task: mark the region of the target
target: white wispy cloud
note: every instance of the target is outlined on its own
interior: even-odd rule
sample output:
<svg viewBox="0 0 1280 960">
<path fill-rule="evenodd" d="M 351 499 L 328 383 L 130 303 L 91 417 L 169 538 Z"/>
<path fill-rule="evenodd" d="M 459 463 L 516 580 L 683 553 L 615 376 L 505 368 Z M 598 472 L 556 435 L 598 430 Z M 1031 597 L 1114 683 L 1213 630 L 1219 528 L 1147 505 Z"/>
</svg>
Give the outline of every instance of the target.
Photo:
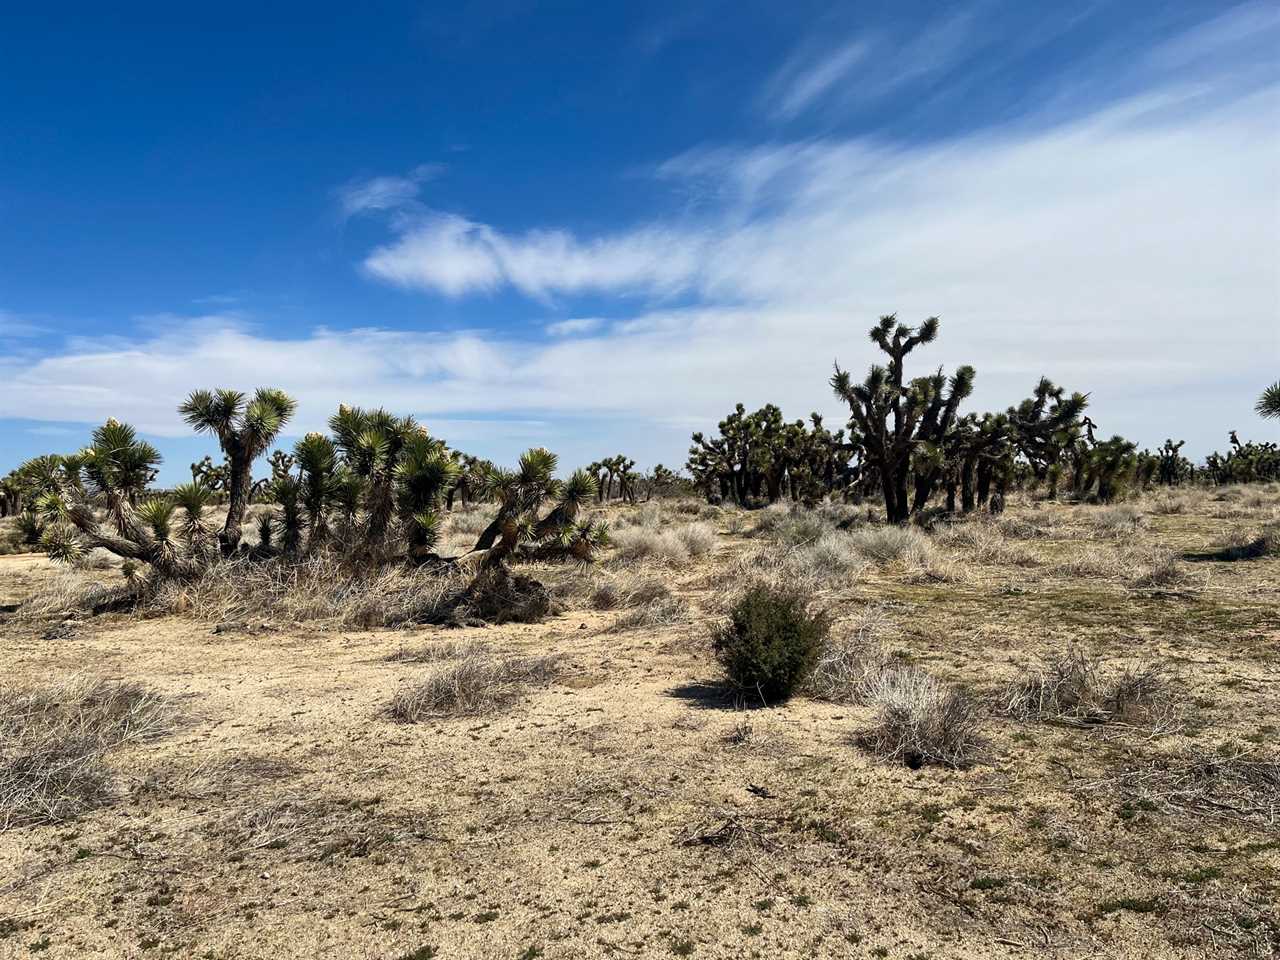
<svg viewBox="0 0 1280 960">
<path fill-rule="evenodd" d="M 351 182 L 338 189 L 337 194 L 342 213 L 347 218 L 366 212 L 394 210 L 410 204 L 416 200 L 423 184 L 441 175 L 444 168 L 437 164 L 423 164 L 404 175 L 384 175 Z"/>
<path fill-rule="evenodd" d="M 972 11 L 960 10 L 940 17 L 920 30 L 904 37 L 894 37 L 883 32 L 861 33 L 833 42 L 827 29 L 805 39 L 764 84 L 757 103 L 773 120 L 788 121 L 819 108 L 840 110 L 881 100 L 902 89 L 929 82 L 957 68 L 990 42 L 991 32 L 976 30 Z M 1008 43 L 1020 42 L 1018 38 L 1006 38 Z"/>
<path fill-rule="evenodd" d="M 768 108 L 775 116 L 786 119 L 795 117 L 832 89 L 835 85 L 848 76 L 856 65 L 868 57 L 872 46 L 865 40 L 856 39 L 815 58 L 813 51 L 808 49 L 794 55 L 776 72 L 767 85 L 763 98 Z"/>
<path fill-rule="evenodd" d="M 46 328 L 40 324 L 31 321 L 11 312 L 0 310 L 0 339 L 7 338 L 17 338 L 34 337 L 46 332 Z"/>
<path fill-rule="evenodd" d="M 402 286 L 436 291 L 449 296 L 491 290 L 505 283 L 532 297 L 600 291 L 676 292 L 686 284 L 690 274 L 696 270 L 709 239 L 683 230 L 655 227 L 584 241 L 563 230 L 540 230 L 514 236 L 455 215 L 442 214 L 428 217 L 407 229 L 397 240 L 374 251 L 363 263 L 370 275 Z"/>
<path fill-rule="evenodd" d="M 601 329 L 606 322 L 600 318 L 586 317 L 584 318 L 573 318 L 547 324 L 545 330 L 550 335 L 556 337 L 576 336 L 595 332 Z"/>
</svg>

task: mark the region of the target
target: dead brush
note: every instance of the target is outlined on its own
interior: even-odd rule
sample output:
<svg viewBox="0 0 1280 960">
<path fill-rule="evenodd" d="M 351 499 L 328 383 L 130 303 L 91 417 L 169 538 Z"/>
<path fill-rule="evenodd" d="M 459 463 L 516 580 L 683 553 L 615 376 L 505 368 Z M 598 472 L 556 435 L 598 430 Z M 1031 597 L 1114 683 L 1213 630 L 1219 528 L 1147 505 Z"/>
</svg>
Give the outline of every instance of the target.
<svg viewBox="0 0 1280 960">
<path fill-rule="evenodd" d="M 844 624 L 844 631 L 838 636 L 829 636 L 822 649 L 804 688 L 804 692 L 815 699 L 839 703 L 865 703 L 876 677 L 894 662 L 884 642 L 895 633 L 895 627 L 885 607 L 877 605 L 864 608 L 852 623 Z"/>
<path fill-rule="evenodd" d="M 961 768 L 972 764 L 980 755 L 982 743 L 979 733 L 980 716 L 977 704 L 965 690 L 946 683 L 915 666 L 894 666 L 874 673 L 867 685 L 867 700 L 878 706 L 878 716 L 875 725 L 857 735 L 857 742 L 881 758 L 904 764 L 913 769 L 932 764 Z"/>
<path fill-rule="evenodd" d="M 0 829 L 18 825 L 61 822 L 108 801 L 111 777 L 103 758 L 108 751 L 125 743 L 152 739 L 170 731 L 173 715 L 168 701 L 137 683 L 76 679 L 52 686 L 7 690 L 0 694 Z"/>
<path fill-rule="evenodd" d="M 374 570 L 350 569 L 333 556 L 321 554 L 295 562 L 231 560 L 214 565 L 197 581 L 163 583 L 146 604 L 155 612 L 189 615 L 215 622 L 270 619 L 291 622 L 334 620 L 351 627 L 395 626 L 407 623 L 438 622 L 446 618 L 463 593 L 468 577 L 459 569 L 407 568 L 398 565 Z"/>
<path fill-rule="evenodd" d="M 126 599 L 135 591 L 125 584 L 108 584 L 89 579 L 79 571 L 61 571 L 55 575 L 44 580 L 33 594 L 25 599 L 14 614 L 14 619 L 23 622 L 63 619 L 92 614 L 96 610 Z"/>
<path fill-rule="evenodd" d="M 525 689 L 548 685 L 559 673 L 559 658 L 550 655 L 494 658 L 480 652 L 473 652 L 436 668 L 423 680 L 395 694 L 388 707 L 389 716 L 401 722 L 414 723 L 434 717 L 477 715 L 496 712 L 514 702 Z"/>
<path fill-rule="evenodd" d="M 606 610 L 641 606 L 671 597 L 671 590 L 663 581 L 655 577 L 646 575 L 622 574 L 601 581 L 591 595 L 591 605 L 598 610 Z"/>
<path fill-rule="evenodd" d="M 611 562 L 616 566 L 644 562 L 667 566 L 683 566 L 690 561 L 690 549 L 675 531 L 640 526 L 620 529 L 611 533 L 611 539 L 615 549 Z"/>
<path fill-rule="evenodd" d="M 614 633 L 643 628 L 666 627 L 688 623 L 692 620 L 692 612 L 687 602 L 681 598 L 673 595 L 656 597 L 631 608 L 618 617 L 606 632 Z"/>
<path fill-rule="evenodd" d="M 935 543 L 962 551 L 969 558 L 979 563 L 991 565 L 1032 567 L 1040 564 L 1038 556 L 1026 547 L 1008 540 L 1003 527 L 997 523 L 978 520 L 967 522 L 950 524 L 935 537 Z"/>
<path fill-rule="evenodd" d="M 401 647 L 385 658 L 386 662 L 409 663 L 434 663 L 482 655 L 488 652 L 488 647 L 480 641 L 471 639 L 446 640 L 410 647 Z"/>
<path fill-rule="evenodd" d="M 788 545 L 773 544 L 763 545 L 735 558 L 727 568 L 715 574 L 716 580 L 726 583 L 731 594 L 736 593 L 745 583 L 762 582 L 777 587 L 791 586 L 813 592 L 852 582 L 866 569 L 868 563 L 849 534 L 843 531 L 831 529 L 823 532 L 816 540 Z"/>
<path fill-rule="evenodd" d="M 1143 801 L 1157 808 L 1201 821 L 1208 820 L 1240 824 L 1271 831 L 1280 828 L 1280 757 L 1237 748 L 1214 752 L 1200 750 L 1173 756 L 1155 756 L 1082 785 L 1083 791 L 1116 794 L 1132 801 Z"/>
<path fill-rule="evenodd" d="M 1123 504 L 1116 506 L 1100 508 L 1086 515 L 1093 537 L 1103 539 L 1116 539 L 1131 536 L 1146 525 L 1146 519 L 1141 510 L 1131 505 Z"/>
<path fill-rule="evenodd" d="M 1169 732 L 1179 726 L 1177 704 L 1167 671 L 1157 663 L 1141 662 L 1109 669 L 1101 659 L 1089 656 L 1078 649 L 1049 658 L 1025 677 L 1006 685 L 998 696 L 997 706 L 1000 713 L 1021 720 L 1038 720 L 1083 727 L 1111 724 L 1148 727 L 1154 732 Z"/>
</svg>

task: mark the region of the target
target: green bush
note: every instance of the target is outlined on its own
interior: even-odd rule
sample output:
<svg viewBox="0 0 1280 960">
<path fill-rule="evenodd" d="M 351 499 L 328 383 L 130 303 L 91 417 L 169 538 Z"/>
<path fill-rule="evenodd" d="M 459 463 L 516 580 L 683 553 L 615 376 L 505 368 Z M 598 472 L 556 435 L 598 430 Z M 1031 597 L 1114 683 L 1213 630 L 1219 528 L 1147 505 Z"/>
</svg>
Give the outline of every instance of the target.
<svg viewBox="0 0 1280 960">
<path fill-rule="evenodd" d="M 743 694 L 758 697 L 766 704 L 787 699 L 807 677 L 814 666 L 824 645 L 830 624 L 825 614 L 809 614 L 804 596 L 793 590 L 758 585 L 748 590 L 732 607 L 729 622 L 720 628 L 714 638 L 714 649 L 731 685 Z"/>
</svg>

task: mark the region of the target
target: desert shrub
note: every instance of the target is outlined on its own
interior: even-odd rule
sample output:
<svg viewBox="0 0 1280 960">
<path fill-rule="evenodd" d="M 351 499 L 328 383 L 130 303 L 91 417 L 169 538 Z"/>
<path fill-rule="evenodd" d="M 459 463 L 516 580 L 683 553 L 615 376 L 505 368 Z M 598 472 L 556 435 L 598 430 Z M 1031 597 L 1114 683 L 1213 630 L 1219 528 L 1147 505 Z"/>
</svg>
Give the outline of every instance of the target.
<svg viewBox="0 0 1280 960">
<path fill-rule="evenodd" d="M 619 528 L 636 527 L 651 529 L 657 529 L 661 527 L 665 518 L 662 506 L 655 502 L 647 502 L 632 510 L 620 513 L 617 518 L 616 523 Z M 676 512 L 688 513 L 688 509 Z"/>
<path fill-rule="evenodd" d="M 784 503 L 774 503 L 756 512 L 754 525 L 751 530 L 751 536 L 771 536 L 786 522 L 790 519 L 792 512 L 790 506 Z"/>
<path fill-rule="evenodd" d="M 1000 711 L 1019 720 L 1037 719 L 1086 725 L 1120 722 L 1132 724 L 1156 723 L 1163 726 L 1172 719 L 1176 703 L 1166 671 L 1156 664 L 1144 662 L 1109 669 L 1102 660 L 1074 650 L 1046 660 L 1026 676 L 1005 686 L 999 698 Z"/>
<path fill-rule="evenodd" d="M 472 510 L 457 510 L 449 514 L 447 529 L 448 534 L 465 535 L 473 541 L 487 528 L 493 519 L 491 511 L 480 509 Z"/>
<path fill-rule="evenodd" d="M 856 577 L 868 565 L 856 544 L 845 531 L 829 530 L 815 541 L 788 547 L 768 545 L 737 557 L 722 574 L 734 588 L 744 582 L 760 582 L 779 588 L 790 588 L 811 593 L 839 583 L 845 583 Z"/>
<path fill-rule="evenodd" d="M 261 619 L 292 621 L 330 620 L 352 627 L 396 626 L 405 624 L 449 622 L 462 599 L 468 583 L 467 573 L 456 567 L 435 568 L 395 565 L 372 569 L 350 569 L 328 554 L 318 554 L 304 560 L 255 562 L 245 559 L 224 560 L 213 565 L 199 578 L 188 582 L 165 581 L 146 600 L 147 609 L 160 613 L 184 614 L 215 622 Z"/>
<path fill-rule="evenodd" d="M 683 599 L 669 595 L 659 596 L 635 605 L 619 616 L 611 626 L 608 632 L 622 632 L 627 630 L 645 627 L 662 627 L 689 622 L 692 618 L 689 606 Z"/>
<path fill-rule="evenodd" d="M 927 535 L 914 528 L 885 525 L 881 526 L 870 526 L 850 532 L 851 543 L 867 558 L 878 563 L 900 562 L 921 567 L 927 566 L 935 558 L 933 546 Z"/>
<path fill-rule="evenodd" d="M 614 561 L 620 563 L 647 561 L 674 566 L 684 565 L 689 559 L 689 549 L 681 538 L 673 531 L 664 531 L 648 527 L 634 527 L 617 530 L 610 535 L 615 548 Z"/>
<path fill-rule="evenodd" d="M 902 763 L 915 769 L 927 764 L 964 767 L 976 760 L 981 746 L 977 705 L 966 691 L 943 682 L 917 667 L 897 666 L 874 673 L 866 697 L 879 708 L 876 723 L 857 737 L 860 744 L 882 758 Z"/>
<path fill-rule="evenodd" d="M 1177 554 L 1170 551 L 1152 551 L 1140 565 L 1134 567 L 1131 571 L 1133 586 L 1141 588 L 1175 587 L 1189 583 L 1191 577 L 1185 566 L 1179 560 Z"/>
<path fill-rule="evenodd" d="M 444 618 L 447 622 L 492 624 L 540 622 L 554 611 L 555 606 L 549 590 L 539 581 L 530 577 L 512 573 L 502 567 L 492 567 L 479 573 L 461 595 L 456 605 Z"/>
<path fill-rule="evenodd" d="M 386 657 L 387 662 L 432 663 L 478 656 L 484 653 L 488 648 L 482 643 L 473 639 L 461 639 L 459 640 L 445 640 L 413 647 L 403 647 Z"/>
<path fill-rule="evenodd" d="M 809 613 L 804 596 L 797 591 L 758 585 L 748 589 L 729 610 L 729 622 L 718 629 L 713 638 L 713 647 L 730 683 L 740 694 L 759 697 L 765 704 L 787 699 L 807 678 L 819 656 L 831 624 L 824 613 Z"/>
<path fill-rule="evenodd" d="M 34 593 L 25 599 L 15 615 L 18 620 L 37 620 L 60 619 L 85 615 L 109 607 L 128 598 L 132 593 L 131 589 L 122 584 L 110 585 L 88 579 L 80 573 L 66 570 L 44 579 Z"/>
<path fill-rule="evenodd" d="M 805 692 L 816 699 L 844 703 L 865 703 L 876 677 L 894 662 L 883 644 L 895 627 L 883 606 L 865 607 L 849 624 L 842 624 L 843 630 L 839 636 L 827 636 L 805 686 Z"/>
<path fill-rule="evenodd" d="M 1263 527 L 1256 537 L 1245 530 L 1235 530 L 1220 548 L 1217 555 L 1218 559 L 1229 561 L 1251 560 L 1259 558 L 1280 556 L 1280 523 L 1271 523 Z"/>
<path fill-rule="evenodd" d="M 123 743 L 154 738 L 169 731 L 173 715 L 168 702 L 141 684 L 76 678 L 57 685 L 0 691 L 0 829 L 21 824 L 62 822 L 107 801 L 111 776 L 103 758 L 107 752 Z"/>
<path fill-rule="evenodd" d="M 703 556 L 713 550 L 717 541 L 717 536 L 715 530 L 705 523 L 694 522 L 678 526 L 672 531 L 676 537 L 684 546 L 690 556 L 695 557 Z"/>
<path fill-rule="evenodd" d="M 961 550 L 980 563 L 999 565 L 1034 566 L 1040 563 L 1037 555 L 1022 545 L 1008 541 L 1002 527 L 998 523 L 979 521 L 951 524 L 936 536 L 936 542 Z"/>
<path fill-rule="evenodd" d="M 639 606 L 670 597 L 672 592 L 661 580 L 650 576 L 628 577 L 620 576 L 600 581 L 595 587 L 591 595 L 591 604 L 595 609 L 602 610 Z"/>
<path fill-rule="evenodd" d="M 423 680 L 395 694 L 388 708 L 391 716 L 398 721 L 413 723 L 435 716 L 474 715 L 497 711 L 515 701 L 525 689 L 549 684 L 558 673 L 558 658 L 551 656 L 534 656 L 494 659 L 478 649 L 436 668 Z"/>
<path fill-rule="evenodd" d="M 1176 515 L 1186 513 L 1189 503 L 1186 497 L 1167 493 L 1154 497 L 1149 504 L 1152 512 L 1158 515 Z"/>
<path fill-rule="evenodd" d="M 794 545 L 812 542 L 836 528 L 832 520 L 821 512 L 794 504 L 775 503 L 758 512 L 755 526 L 751 531 L 751 536 L 766 538 L 783 544 Z"/>
<path fill-rule="evenodd" d="M 1124 504 L 1122 505 L 1100 508 L 1087 515 L 1095 537 L 1104 538 L 1118 538 L 1130 536 L 1143 527 L 1147 521 L 1141 511 L 1132 505 Z"/>
</svg>

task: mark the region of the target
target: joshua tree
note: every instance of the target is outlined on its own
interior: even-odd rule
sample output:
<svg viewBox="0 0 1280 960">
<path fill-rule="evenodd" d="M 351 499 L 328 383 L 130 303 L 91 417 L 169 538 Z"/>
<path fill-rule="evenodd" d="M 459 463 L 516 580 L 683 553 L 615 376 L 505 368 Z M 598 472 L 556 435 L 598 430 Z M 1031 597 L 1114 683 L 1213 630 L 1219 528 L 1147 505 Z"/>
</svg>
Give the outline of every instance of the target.
<svg viewBox="0 0 1280 960">
<path fill-rule="evenodd" d="M 474 551 L 486 551 L 482 569 L 501 567 L 523 542 L 531 542 L 550 554 L 568 554 L 584 560 L 589 558 L 593 550 L 607 542 L 607 529 L 601 524 L 575 524 L 580 506 L 597 494 L 595 478 L 584 470 L 576 471 L 566 483 L 554 479 L 557 456 L 544 448 L 534 448 L 522 455 L 515 471 L 493 467 L 485 472 L 481 492 L 498 503 L 498 514 L 477 540 Z M 540 520 L 536 514 L 547 501 L 554 501 L 553 509 Z"/>
<path fill-rule="evenodd" d="M 436 559 L 435 548 L 439 538 L 441 514 L 446 494 L 455 486 L 461 468 L 443 442 L 429 437 L 424 429 L 418 429 L 407 438 L 394 469 L 397 512 L 405 535 L 407 557 L 417 563 Z"/>
<path fill-rule="evenodd" d="M 69 562 L 82 554 L 85 548 L 102 548 L 127 560 L 146 562 L 164 578 L 189 578 L 198 574 L 207 561 L 200 542 L 185 541 L 173 524 L 174 500 L 164 495 L 141 499 L 161 459 L 154 447 L 137 439 L 132 427 L 110 419 L 94 432 L 92 444 L 73 457 L 61 457 L 60 471 L 37 504 L 48 521 L 41 541 L 51 558 Z M 189 526 L 197 502 L 180 488 Z M 104 509 L 109 527 L 101 525 L 95 509 Z"/>
<path fill-rule="evenodd" d="M 337 450 L 332 441 L 323 434 L 312 432 L 296 443 L 294 450 L 294 459 L 299 469 L 301 485 L 300 497 L 306 517 L 308 532 L 307 550 L 314 550 L 324 543 L 329 534 L 327 519 L 328 508 L 338 497 Z"/>
<path fill-rule="evenodd" d="M 219 539 L 223 554 L 234 553 L 240 542 L 243 519 L 252 489 L 252 465 L 261 456 L 296 411 L 296 402 L 281 390 L 274 388 L 259 388 L 250 400 L 242 392 L 226 389 L 194 391 L 179 408 L 186 421 L 198 431 L 216 436 L 226 458 L 228 471 L 228 513 Z"/>
<path fill-rule="evenodd" d="M 1280 381 L 1276 381 L 1264 390 L 1256 404 L 1255 409 L 1259 416 L 1269 419 L 1275 419 L 1280 418 Z"/>
<path fill-rule="evenodd" d="M 1167 438 L 1163 445 L 1155 454 L 1156 466 L 1155 474 L 1157 482 L 1165 486 L 1177 485 L 1190 478 L 1194 470 L 1193 466 L 1186 458 L 1181 456 L 1180 450 L 1185 444 L 1185 440 L 1174 443 L 1171 438 Z"/>
<path fill-rule="evenodd" d="M 837 367 L 830 383 L 837 395 L 849 405 L 852 417 L 851 426 L 858 431 L 868 462 L 879 472 L 889 522 L 902 523 L 922 507 L 943 475 L 945 463 L 944 445 L 953 426 L 959 404 L 972 391 L 974 368 L 962 365 L 948 381 L 940 369 L 935 375 L 904 381 L 904 360 L 917 346 L 931 342 L 937 335 L 939 321 L 932 316 L 916 329 L 897 322 L 896 315 L 887 315 L 869 332 L 872 340 L 889 356 L 888 368 L 873 364 L 864 383 L 855 384 L 848 373 Z M 908 497 L 913 478 L 915 482 L 914 504 Z"/>
</svg>

